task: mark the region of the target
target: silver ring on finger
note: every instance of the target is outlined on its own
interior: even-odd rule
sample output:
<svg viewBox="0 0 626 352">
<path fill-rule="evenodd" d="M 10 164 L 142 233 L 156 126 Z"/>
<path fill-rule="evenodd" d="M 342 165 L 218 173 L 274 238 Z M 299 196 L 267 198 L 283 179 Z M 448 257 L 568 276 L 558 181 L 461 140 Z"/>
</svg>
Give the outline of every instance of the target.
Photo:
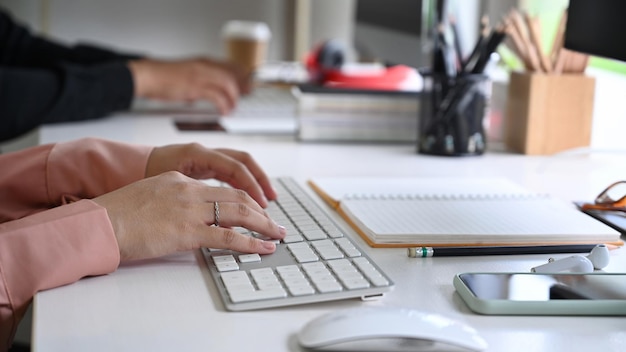
<svg viewBox="0 0 626 352">
<path fill-rule="evenodd" d="M 219 204 L 216 200 L 216 202 L 214 202 L 214 218 L 215 218 L 214 222 L 214 226 L 218 227 L 220 226 L 219 221 Z"/>
</svg>

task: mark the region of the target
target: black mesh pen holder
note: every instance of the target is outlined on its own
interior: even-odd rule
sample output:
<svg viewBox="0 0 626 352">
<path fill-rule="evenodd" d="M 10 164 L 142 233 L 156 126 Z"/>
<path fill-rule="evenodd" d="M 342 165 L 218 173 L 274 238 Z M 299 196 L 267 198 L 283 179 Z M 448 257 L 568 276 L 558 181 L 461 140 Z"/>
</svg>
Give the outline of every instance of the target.
<svg viewBox="0 0 626 352">
<path fill-rule="evenodd" d="M 484 124 L 489 108 L 489 99 L 491 95 L 491 82 L 487 76 L 480 74 L 468 74 L 450 78 L 444 75 L 435 75 L 425 76 L 425 91 L 421 96 L 418 129 L 417 151 L 421 154 L 448 156 L 460 156 L 481 155 L 486 151 L 486 142 Z"/>
</svg>

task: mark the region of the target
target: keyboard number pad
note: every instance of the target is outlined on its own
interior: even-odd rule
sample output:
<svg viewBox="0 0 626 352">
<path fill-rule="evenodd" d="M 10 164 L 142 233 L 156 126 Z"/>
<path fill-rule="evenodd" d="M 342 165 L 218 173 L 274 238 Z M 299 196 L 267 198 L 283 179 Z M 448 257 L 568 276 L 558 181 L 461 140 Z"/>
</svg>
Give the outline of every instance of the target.
<svg viewBox="0 0 626 352">
<path fill-rule="evenodd" d="M 221 274 L 222 281 L 231 299 L 235 303 L 253 301 L 267 299 L 282 298 L 287 296 L 287 294 L 270 268 L 264 268 L 250 271 L 257 284 L 258 290 L 254 286 L 248 275 L 245 271 L 240 271 L 226 272 Z"/>
<path fill-rule="evenodd" d="M 262 268 L 250 270 L 249 274 L 242 270 L 225 271 L 221 273 L 222 281 L 233 303 L 288 297 L 288 293 L 292 296 L 312 295 L 317 292 L 326 293 L 367 288 L 371 286 L 384 286 L 390 284 L 365 257 L 357 257 L 352 260 L 346 259 L 337 259 L 324 262 L 319 261 L 307 262 L 300 265 L 289 265 L 279 266 L 275 268 Z M 214 261 L 219 270 L 219 265 L 231 264 L 234 259 L 227 256 L 214 256 Z"/>
<path fill-rule="evenodd" d="M 239 266 L 236 261 L 234 257 L 231 255 L 224 255 L 220 256 L 213 256 L 213 260 L 216 267 L 219 272 L 223 272 L 230 271 L 239 270 Z"/>
<path fill-rule="evenodd" d="M 309 295 L 315 293 L 315 289 L 309 284 L 309 281 L 296 265 L 289 265 L 285 266 L 279 266 L 275 268 L 291 295 L 296 296 Z"/>
<path fill-rule="evenodd" d="M 319 291 L 323 293 L 343 291 L 343 286 L 339 283 L 327 267 L 323 263 L 319 262 L 314 263 L 306 263 L 302 265 L 302 268 L 306 273 L 317 289 Z"/>
<path fill-rule="evenodd" d="M 337 276 L 344 286 L 351 290 L 355 289 L 366 288 L 370 287 L 369 283 L 356 267 L 354 267 L 350 261 L 346 259 L 339 259 L 337 260 L 333 260 L 326 262 L 329 266 Z"/>
<path fill-rule="evenodd" d="M 270 216 L 287 228 L 287 237 L 276 245 L 285 246 L 287 252 L 280 255 L 291 255 L 293 259 L 285 258 L 288 264 L 275 266 L 259 267 L 264 260 L 257 254 L 225 254 L 212 251 L 211 257 L 220 278 L 232 303 L 240 303 L 267 300 L 279 300 L 290 297 L 303 297 L 316 295 L 343 291 L 342 296 L 348 294 L 348 291 L 387 286 L 391 284 L 360 251 L 318 207 L 313 201 L 306 199 L 305 194 L 294 185 L 288 183 L 278 187 L 279 201 L 270 203 L 267 209 Z M 243 228 L 235 228 L 238 232 L 266 240 L 272 240 Z M 240 266 L 246 267 L 252 265 L 256 269 L 244 270 Z"/>
</svg>

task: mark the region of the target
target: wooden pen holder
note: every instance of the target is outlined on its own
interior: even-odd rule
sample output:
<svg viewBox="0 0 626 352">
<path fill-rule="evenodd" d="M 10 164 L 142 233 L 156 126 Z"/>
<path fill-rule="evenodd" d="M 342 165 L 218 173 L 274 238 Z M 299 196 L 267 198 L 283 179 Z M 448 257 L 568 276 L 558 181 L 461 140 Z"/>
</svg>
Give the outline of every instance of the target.
<svg viewBox="0 0 626 352">
<path fill-rule="evenodd" d="M 510 77 L 507 100 L 504 140 L 508 148 L 513 151 L 530 155 L 542 155 L 555 153 L 569 149 L 589 146 L 591 137 L 591 131 L 595 85 L 595 78 L 579 74 L 552 75 L 536 73 L 519 73 L 513 72 Z"/>
</svg>

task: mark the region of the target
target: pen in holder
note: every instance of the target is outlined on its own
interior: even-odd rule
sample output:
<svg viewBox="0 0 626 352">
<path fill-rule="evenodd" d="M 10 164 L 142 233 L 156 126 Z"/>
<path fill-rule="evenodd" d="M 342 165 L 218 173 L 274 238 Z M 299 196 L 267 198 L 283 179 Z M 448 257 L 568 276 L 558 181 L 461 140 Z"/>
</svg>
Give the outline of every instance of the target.
<svg viewBox="0 0 626 352">
<path fill-rule="evenodd" d="M 467 74 L 451 77 L 444 74 L 432 74 L 425 77 L 425 93 L 421 95 L 417 152 L 423 154 L 451 156 L 478 155 L 483 154 L 486 148 L 485 133 L 483 123 L 488 111 L 491 88 L 491 82 L 487 76 L 480 74 Z"/>
</svg>

